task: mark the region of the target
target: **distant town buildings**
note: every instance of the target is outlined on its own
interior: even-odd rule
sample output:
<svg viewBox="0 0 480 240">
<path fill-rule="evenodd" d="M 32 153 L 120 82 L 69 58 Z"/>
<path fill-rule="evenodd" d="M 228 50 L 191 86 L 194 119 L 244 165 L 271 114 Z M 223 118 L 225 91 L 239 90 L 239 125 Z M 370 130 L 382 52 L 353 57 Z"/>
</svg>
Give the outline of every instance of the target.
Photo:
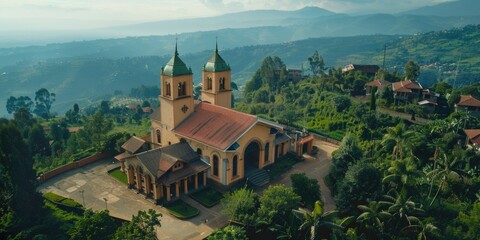
<svg viewBox="0 0 480 240">
<path fill-rule="evenodd" d="M 342 73 L 344 73 L 355 70 L 360 71 L 370 77 L 371 77 L 375 76 L 376 72 L 380 69 L 378 65 L 368 65 L 354 64 L 350 64 L 342 68 Z"/>
</svg>

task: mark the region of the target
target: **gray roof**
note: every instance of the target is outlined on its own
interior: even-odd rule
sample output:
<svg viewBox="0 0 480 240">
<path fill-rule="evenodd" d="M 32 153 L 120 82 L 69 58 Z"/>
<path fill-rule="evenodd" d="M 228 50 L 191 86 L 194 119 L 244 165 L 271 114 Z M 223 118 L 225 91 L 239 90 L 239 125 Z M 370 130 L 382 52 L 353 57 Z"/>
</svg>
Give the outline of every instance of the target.
<svg viewBox="0 0 480 240">
<path fill-rule="evenodd" d="M 292 139 L 287 135 L 283 133 L 280 133 L 280 132 L 276 134 L 275 139 L 275 145 L 281 143 L 286 142 Z"/>
<path fill-rule="evenodd" d="M 152 108 L 153 111 L 152 112 L 149 116 L 150 119 L 153 120 L 160 122 L 161 121 L 160 114 L 160 107 L 156 108 Z"/>
<path fill-rule="evenodd" d="M 185 169 L 197 169 L 192 167 L 202 163 L 207 166 L 210 166 L 201 160 L 199 154 L 192 149 L 188 143 L 184 142 L 180 142 L 175 144 L 161 148 L 158 148 L 137 154 L 128 159 L 134 158 L 138 159 L 147 170 L 157 178 L 161 177 L 166 173 L 176 176 L 182 172 L 182 169 L 174 172 L 169 171 L 174 164 L 178 161 L 185 163 Z"/>
<path fill-rule="evenodd" d="M 134 136 L 133 136 L 121 146 L 121 147 L 129 153 L 135 153 L 144 145 L 146 141 L 138 137 Z"/>
</svg>

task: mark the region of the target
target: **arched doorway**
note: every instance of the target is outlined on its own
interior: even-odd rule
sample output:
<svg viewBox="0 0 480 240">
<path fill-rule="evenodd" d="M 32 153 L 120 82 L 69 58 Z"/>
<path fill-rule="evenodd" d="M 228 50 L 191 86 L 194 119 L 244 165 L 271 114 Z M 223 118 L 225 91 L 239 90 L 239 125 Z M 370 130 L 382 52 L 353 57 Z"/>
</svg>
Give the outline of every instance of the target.
<svg viewBox="0 0 480 240">
<path fill-rule="evenodd" d="M 245 164 L 244 169 L 245 167 L 245 172 L 248 172 L 250 170 L 257 169 L 259 168 L 260 150 L 260 146 L 257 141 L 252 141 L 246 148 L 244 154 L 244 160 Z"/>
</svg>

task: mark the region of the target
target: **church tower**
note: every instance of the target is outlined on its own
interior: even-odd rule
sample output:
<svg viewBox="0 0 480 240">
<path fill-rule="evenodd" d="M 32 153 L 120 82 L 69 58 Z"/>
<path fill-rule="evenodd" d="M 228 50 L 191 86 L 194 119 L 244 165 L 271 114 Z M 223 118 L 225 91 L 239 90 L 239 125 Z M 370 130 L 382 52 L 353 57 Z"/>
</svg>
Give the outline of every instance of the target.
<svg viewBox="0 0 480 240">
<path fill-rule="evenodd" d="M 186 66 L 184 62 L 178 57 L 177 45 L 175 45 L 175 51 L 173 56 L 162 70 L 160 75 L 161 93 L 159 97 L 160 105 L 160 122 L 162 130 L 161 133 L 161 141 L 163 145 L 167 144 L 172 144 L 178 142 L 178 138 L 172 133 L 172 129 L 175 127 L 192 113 L 194 109 L 193 86 L 193 79 L 192 70 Z"/>
<path fill-rule="evenodd" d="M 231 95 L 232 97 L 231 88 L 231 71 L 230 67 L 221 57 L 218 52 L 218 44 L 216 45 L 215 51 L 208 61 L 203 67 L 202 72 L 202 101 L 210 102 L 212 104 L 222 106 L 227 108 L 231 108 Z"/>
</svg>

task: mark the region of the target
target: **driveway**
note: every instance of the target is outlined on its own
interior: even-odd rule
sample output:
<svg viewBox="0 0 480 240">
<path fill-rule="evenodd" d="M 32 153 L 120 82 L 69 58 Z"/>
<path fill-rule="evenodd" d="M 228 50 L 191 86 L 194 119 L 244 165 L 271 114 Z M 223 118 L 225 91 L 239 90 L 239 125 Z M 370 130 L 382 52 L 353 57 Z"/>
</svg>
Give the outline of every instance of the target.
<svg viewBox="0 0 480 240">
<path fill-rule="evenodd" d="M 221 205 L 219 204 L 211 208 L 206 208 L 188 197 L 182 197 L 184 201 L 200 210 L 200 215 L 188 220 L 180 220 L 170 215 L 165 208 L 155 205 L 143 196 L 127 188 L 125 184 L 119 182 L 107 174 L 108 170 L 119 167 L 119 163 L 112 158 L 99 161 L 75 170 L 60 175 L 45 182 L 37 188 L 41 193 L 50 192 L 73 199 L 78 202 L 84 204 L 86 208 L 91 208 L 96 211 L 108 209 L 111 216 L 129 220 L 141 210 L 145 211 L 151 208 L 163 214 L 161 221 L 161 227 L 157 229 L 157 235 L 159 239 L 202 239 L 209 235 L 214 229 L 224 227 L 228 222 L 228 218 L 220 213 Z M 320 149 L 314 157 L 294 165 L 293 169 L 270 183 L 273 184 L 284 184 L 291 187 L 290 174 L 304 172 L 310 177 L 317 179 L 321 187 L 322 197 L 325 204 L 325 210 L 332 210 L 336 208 L 329 190 L 326 186 L 323 179 L 328 173 L 331 162 L 331 154 L 337 147 L 329 143 L 315 140 L 313 144 Z"/>
<path fill-rule="evenodd" d="M 324 177 L 328 174 L 331 164 L 332 164 L 331 157 L 332 152 L 338 148 L 336 145 L 326 142 L 314 139 L 313 146 L 317 146 L 318 150 L 313 156 L 305 158 L 306 160 L 296 164 L 293 167 L 290 171 L 284 174 L 279 178 L 271 182 L 270 184 L 283 184 L 287 186 L 291 186 L 290 175 L 296 173 L 305 173 L 309 178 L 313 178 L 317 179 L 321 189 L 322 199 L 324 203 L 324 208 L 326 211 L 335 210 L 336 206 L 334 201 L 331 195 L 330 189 L 325 185 Z"/>
<path fill-rule="evenodd" d="M 51 179 L 39 186 L 38 191 L 43 192 L 53 192 L 59 195 L 71 198 L 80 203 L 83 203 L 82 194 L 83 193 L 85 207 L 98 211 L 108 209 L 111 215 L 123 219 L 131 220 L 132 215 L 136 215 L 139 210 L 147 210 L 151 208 L 163 214 L 161 218 L 161 227 L 157 229 L 157 235 L 159 239 L 202 239 L 209 235 L 214 229 L 224 227 L 227 223 L 227 217 L 220 214 L 220 205 L 208 209 L 199 204 L 188 197 L 183 198 L 186 202 L 200 210 L 200 214 L 194 218 L 184 221 L 178 219 L 170 215 L 165 208 L 155 205 L 141 194 L 137 194 L 115 179 L 108 175 L 107 171 L 120 166 L 113 158 L 100 161 L 86 166 L 82 168 L 76 169 Z"/>
</svg>

